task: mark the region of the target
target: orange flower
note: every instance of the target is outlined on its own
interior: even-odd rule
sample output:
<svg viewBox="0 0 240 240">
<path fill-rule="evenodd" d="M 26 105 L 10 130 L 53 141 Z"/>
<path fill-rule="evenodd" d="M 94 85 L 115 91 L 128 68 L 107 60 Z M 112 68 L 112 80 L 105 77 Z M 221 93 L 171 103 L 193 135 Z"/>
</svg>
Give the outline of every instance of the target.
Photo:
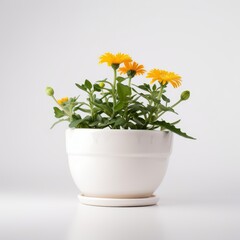
<svg viewBox="0 0 240 240">
<path fill-rule="evenodd" d="M 119 53 L 115 54 L 115 55 L 109 52 L 106 53 L 99 57 L 100 61 L 99 62 L 100 64 L 105 63 L 109 64 L 108 65 L 108 66 L 112 66 L 113 64 L 118 65 L 125 62 L 130 62 L 132 61 L 131 57 L 127 54 Z"/>
<path fill-rule="evenodd" d="M 157 69 L 153 69 L 149 71 L 146 77 L 148 78 L 152 78 L 151 82 L 149 83 L 151 84 L 157 81 L 164 85 L 167 83 L 169 83 L 175 88 L 179 87 L 181 84 L 181 76 L 178 75 L 173 72 L 169 72 L 164 70 Z"/>
<path fill-rule="evenodd" d="M 147 71 L 145 70 L 143 65 L 139 65 L 138 63 L 134 62 L 125 62 L 124 65 L 126 66 L 119 68 L 120 75 L 121 74 L 126 74 L 126 72 L 128 76 L 132 78 L 133 77 L 136 75 L 140 75 L 145 73 Z"/>
</svg>

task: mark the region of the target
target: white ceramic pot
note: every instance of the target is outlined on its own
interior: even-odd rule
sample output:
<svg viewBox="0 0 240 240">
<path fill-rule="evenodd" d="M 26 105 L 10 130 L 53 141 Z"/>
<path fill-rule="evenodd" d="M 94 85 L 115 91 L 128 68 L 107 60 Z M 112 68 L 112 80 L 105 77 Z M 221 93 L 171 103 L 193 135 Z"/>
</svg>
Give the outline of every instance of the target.
<svg viewBox="0 0 240 240">
<path fill-rule="evenodd" d="M 172 147 L 173 134 L 170 132 L 165 132 L 157 130 L 123 130 L 101 129 L 68 129 L 66 132 L 66 144 L 71 174 L 75 183 L 79 189 L 82 195 L 89 197 L 106 198 L 143 198 L 150 197 L 158 187 L 162 181 L 168 165 L 168 161 Z"/>
</svg>

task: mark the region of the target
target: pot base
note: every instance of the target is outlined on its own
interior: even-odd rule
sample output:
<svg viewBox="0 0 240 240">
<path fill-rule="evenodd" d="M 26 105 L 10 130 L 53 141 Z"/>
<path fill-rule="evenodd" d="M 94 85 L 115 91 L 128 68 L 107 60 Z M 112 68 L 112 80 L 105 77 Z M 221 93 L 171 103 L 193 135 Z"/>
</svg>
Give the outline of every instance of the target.
<svg viewBox="0 0 240 240">
<path fill-rule="evenodd" d="M 154 195 L 150 196 L 152 197 L 142 198 L 131 198 L 127 199 L 113 198 L 104 198 L 88 197 L 80 194 L 79 193 L 78 198 L 82 204 L 89 205 L 107 207 L 130 207 L 145 206 L 149 206 L 157 204 L 159 198 Z"/>
</svg>

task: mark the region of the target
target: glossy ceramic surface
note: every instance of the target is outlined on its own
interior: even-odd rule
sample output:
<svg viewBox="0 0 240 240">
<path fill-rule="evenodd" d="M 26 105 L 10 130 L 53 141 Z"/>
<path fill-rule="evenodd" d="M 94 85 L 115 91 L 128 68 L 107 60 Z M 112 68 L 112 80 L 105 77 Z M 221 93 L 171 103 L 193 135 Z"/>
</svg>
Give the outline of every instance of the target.
<svg viewBox="0 0 240 240">
<path fill-rule="evenodd" d="M 74 129 L 68 129 L 66 132 L 66 143 L 70 170 L 74 181 L 82 195 L 89 197 L 116 198 L 144 198 L 152 196 L 154 192 L 160 184 L 166 172 L 169 157 L 171 153 L 173 134 L 168 132 L 144 130 L 130 130 Z"/>
</svg>

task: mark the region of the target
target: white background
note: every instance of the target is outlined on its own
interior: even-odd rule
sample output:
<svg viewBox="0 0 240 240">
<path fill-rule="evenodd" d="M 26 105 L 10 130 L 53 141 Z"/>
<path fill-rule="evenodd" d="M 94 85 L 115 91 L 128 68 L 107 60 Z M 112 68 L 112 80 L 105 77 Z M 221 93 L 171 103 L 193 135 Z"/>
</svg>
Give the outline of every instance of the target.
<svg viewBox="0 0 240 240">
<path fill-rule="evenodd" d="M 240 80 L 239 73 L 240 39 L 240 4 L 238 0 L 166 1 L 156 0 L 140 1 L 134 0 L 110 1 L 60 1 L 0 0 L 0 100 L 1 106 L 0 129 L 0 192 L 1 196 L 0 233 L 1 239 L 81 239 L 118 239 L 187 239 L 239 239 L 240 181 L 239 124 L 240 120 L 239 99 Z M 76 198 L 78 191 L 72 182 L 67 163 L 64 132 L 68 125 L 61 124 L 52 130 L 48 130 L 54 120 L 52 111 L 53 103 L 45 94 L 45 87 L 49 85 L 54 87 L 57 97 L 80 95 L 74 83 L 83 81 L 87 78 L 93 81 L 112 76 L 112 71 L 105 65 L 98 65 L 98 57 L 106 51 L 128 53 L 148 70 L 154 67 L 174 71 L 183 77 L 183 86 L 178 89 L 169 88 L 169 93 L 175 100 L 184 89 L 191 89 L 191 99 L 177 108 L 182 120 L 179 126 L 190 134 L 197 137 L 197 142 L 175 136 L 174 149 L 167 174 L 158 191 L 160 198 L 160 206 L 153 208 L 111 210 L 78 206 Z M 142 78 L 135 78 L 135 82 L 144 82 Z M 109 224 L 109 229 L 104 231 L 105 226 Z"/>
</svg>

